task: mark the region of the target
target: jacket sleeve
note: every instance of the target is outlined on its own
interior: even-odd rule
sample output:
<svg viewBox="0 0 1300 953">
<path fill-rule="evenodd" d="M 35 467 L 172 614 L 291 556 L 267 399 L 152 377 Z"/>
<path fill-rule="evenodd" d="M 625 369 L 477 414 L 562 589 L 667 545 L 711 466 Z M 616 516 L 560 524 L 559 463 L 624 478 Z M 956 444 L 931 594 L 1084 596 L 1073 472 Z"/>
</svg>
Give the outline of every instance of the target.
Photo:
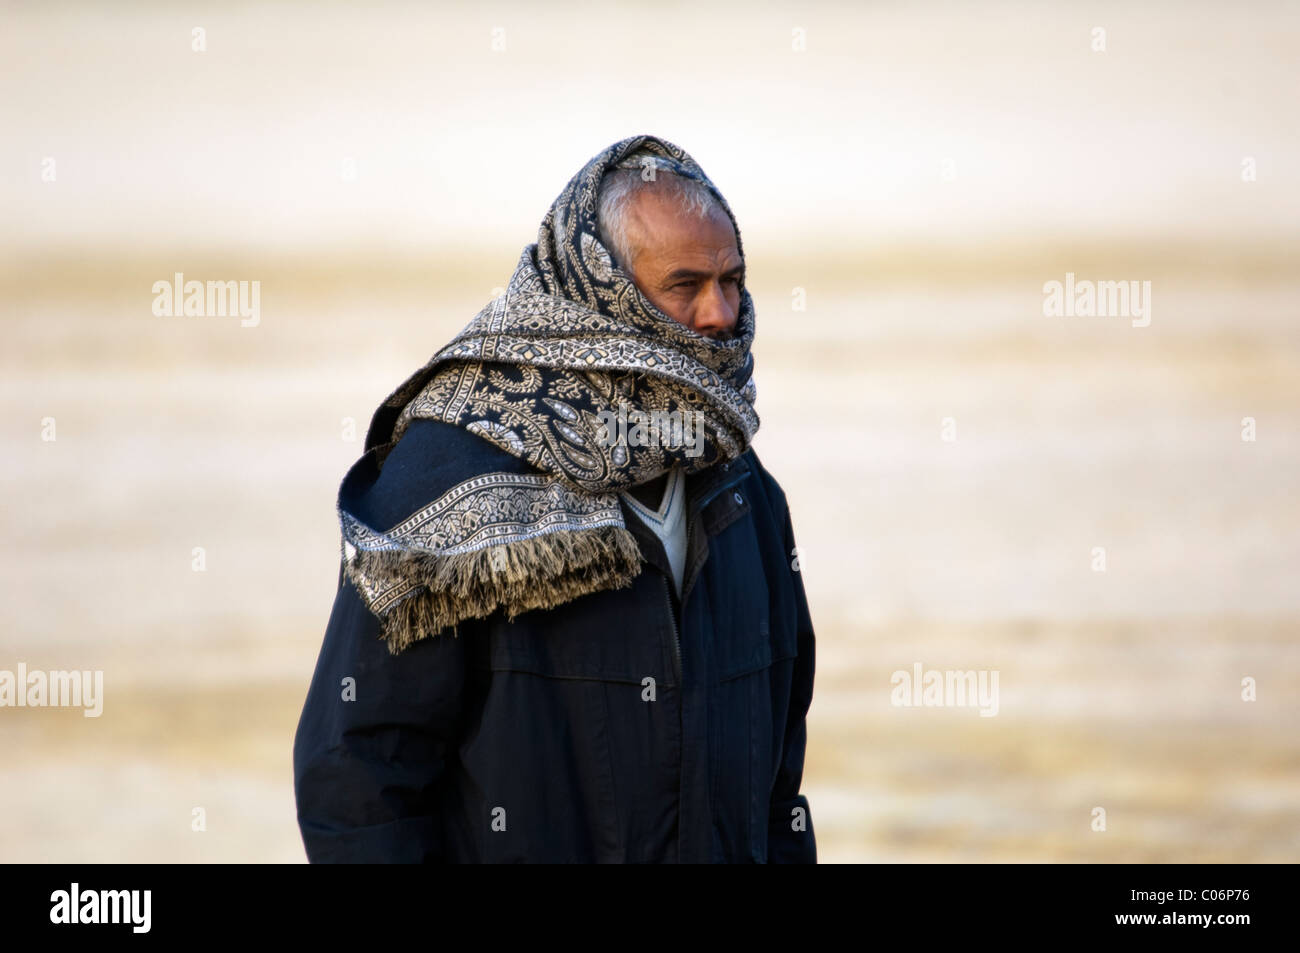
<svg viewBox="0 0 1300 953">
<path fill-rule="evenodd" d="M 793 581 L 797 623 L 797 656 L 794 662 L 791 693 L 783 744 L 769 811 L 768 863 L 817 863 L 815 836 L 807 797 L 800 793 L 806 746 L 806 716 L 812 700 L 815 668 L 815 639 L 801 572 L 793 567 L 795 540 L 788 507 L 784 507 L 786 556 Z"/>
<path fill-rule="evenodd" d="M 466 626 L 457 637 L 445 632 L 418 641 L 394 657 L 381 637 L 379 619 L 366 607 L 352 583 L 340 575 L 339 587 L 295 737 L 293 755 L 297 817 L 308 860 L 313 863 L 430 863 L 444 860 L 438 803 L 448 752 L 455 752 L 457 724 L 464 686 Z"/>
</svg>

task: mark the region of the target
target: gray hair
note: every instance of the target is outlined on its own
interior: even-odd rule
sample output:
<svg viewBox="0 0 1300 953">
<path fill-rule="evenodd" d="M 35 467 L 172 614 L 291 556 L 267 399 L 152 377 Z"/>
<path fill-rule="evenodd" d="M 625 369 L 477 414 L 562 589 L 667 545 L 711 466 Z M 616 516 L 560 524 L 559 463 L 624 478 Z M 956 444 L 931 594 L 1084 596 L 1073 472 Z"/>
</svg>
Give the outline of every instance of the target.
<svg viewBox="0 0 1300 953">
<path fill-rule="evenodd" d="M 677 204 L 682 214 L 704 219 L 716 212 L 727 213 L 704 182 L 682 176 L 665 169 L 656 169 L 653 179 L 644 179 L 641 170 L 633 168 L 615 168 L 604 175 L 600 185 L 597 215 L 598 237 L 620 267 L 630 276 L 636 250 L 628 237 L 626 211 L 634 197 L 646 188 L 664 190 Z"/>
</svg>

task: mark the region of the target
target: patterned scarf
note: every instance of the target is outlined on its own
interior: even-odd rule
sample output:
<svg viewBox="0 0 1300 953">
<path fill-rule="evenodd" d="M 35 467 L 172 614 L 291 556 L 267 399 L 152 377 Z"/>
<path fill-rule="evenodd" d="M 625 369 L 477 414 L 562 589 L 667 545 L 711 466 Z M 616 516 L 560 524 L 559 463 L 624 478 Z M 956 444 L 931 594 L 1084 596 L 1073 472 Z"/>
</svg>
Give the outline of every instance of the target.
<svg viewBox="0 0 1300 953">
<path fill-rule="evenodd" d="M 731 339 L 707 339 L 656 309 L 597 238 L 597 199 L 602 176 L 613 167 L 638 169 L 646 180 L 664 170 L 705 183 L 735 225 L 728 203 L 687 153 L 673 144 L 651 136 L 635 136 L 604 149 L 570 180 L 541 223 L 537 242 L 524 248 L 508 287 L 376 410 L 365 447 L 381 463 L 413 420 L 427 418 L 461 427 L 531 465 L 535 473 L 488 472 L 437 490 L 427 503 L 393 527 L 369 527 L 350 512 L 358 481 L 350 471 L 339 495 L 344 571 L 383 625 L 384 637 L 394 655 L 412 642 L 501 609 L 512 619 L 521 612 L 558 606 L 585 593 L 628 585 L 640 571 L 641 553 L 623 521 L 618 491 L 652 480 L 678 464 L 690 474 L 745 453 L 758 427 L 753 370 L 754 309 L 750 293 L 741 285 L 741 309 Z M 687 428 L 693 423 L 700 429 L 693 441 Z"/>
</svg>

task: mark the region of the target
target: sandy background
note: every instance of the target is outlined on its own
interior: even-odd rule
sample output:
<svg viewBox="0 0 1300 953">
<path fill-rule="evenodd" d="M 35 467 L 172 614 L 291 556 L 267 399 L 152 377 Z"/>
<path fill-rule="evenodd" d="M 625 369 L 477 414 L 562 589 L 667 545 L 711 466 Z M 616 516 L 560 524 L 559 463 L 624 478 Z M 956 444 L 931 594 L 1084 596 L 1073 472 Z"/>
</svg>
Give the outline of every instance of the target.
<svg viewBox="0 0 1300 953">
<path fill-rule="evenodd" d="M 302 861 L 290 764 L 292 738 L 338 579 L 334 497 L 375 405 L 503 286 L 552 198 L 589 156 L 622 136 L 649 131 L 684 145 L 725 191 L 742 225 L 758 319 L 758 452 L 790 498 L 819 643 L 805 780 L 823 861 L 1294 861 L 1300 858 L 1300 385 L 1300 140 L 1295 121 L 1300 22 L 1293 6 L 1258 4 L 1246 18 L 1227 5 L 1074 5 L 1068 10 L 1003 4 L 842 7 L 570 7 L 548 16 L 530 7 L 272 6 L 7 6 L 0 42 L 4 129 L 0 279 L 0 440 L 6 472 L 0 667 L 103 669 L 105 713 L 0 708 L 0 861 Z M 891 707 L 889 674 L 913 666 L 1000 671 L 1000 713 Z M 190 278 L 261 281 L 261 324 L 247 329 L 230 317 L 155 318 L 151 285 L 180 271 Z M 1152 321 L 1044 317 L 1042 285 L 1070 271 L 1082 278 L 1152 281 Z M 1257 679 L 1258 701 L 1240 700 L 1242 677 Z M 1091 570 L 1094 546 L 1106 547 L 1107 572 Z M 192 808 L 205 808 L 207 831 L 191 831 Z M 191 50 L 193 27 L 206 29 L 206 52 Z M 191 570 L 193 547 L 205 548 L 207 571 Z M 44 417 L 56 418 L 57 440 L 40 439 Z M 1097 25 L 1106 29 L 1106 52 L 1089 49 Z M 1100 805 L 1108 830 L 1089 829 Z"/>
</svg>

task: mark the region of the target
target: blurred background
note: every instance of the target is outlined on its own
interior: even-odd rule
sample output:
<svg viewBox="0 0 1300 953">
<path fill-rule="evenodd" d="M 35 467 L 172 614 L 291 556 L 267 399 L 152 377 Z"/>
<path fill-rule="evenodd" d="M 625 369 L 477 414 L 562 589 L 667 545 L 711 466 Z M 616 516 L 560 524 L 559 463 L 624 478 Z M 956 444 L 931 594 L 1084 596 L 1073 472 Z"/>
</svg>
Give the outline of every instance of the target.
<svg viewBox="0 0 1300 953">
<path fill-rule="evenodd" d="M 4 465 L 0 668 L 103 670 L 103 710 L 0 708 L 0 861 L 304 861 L 292 791 L 291 743 L 338 581 L 336 494 L 376 405 L 493 297 L 564 183 L 596 152 L 624 136 L 650 132 L 687 148 L 725 193 L 741 224 L 757 311 L 758 454 L 787 490 L 819 642 L 804 783 L 823 861 L 1294 861 L 1300 858 L 1300 386 L 1299 12 L 1289 3 L 980 3 L 360 4 L 4 3 L 1 35 L 0 436 Z M 1000 711 L 892 706 L 890 674 L 914 666 L 1000 672 Z M 1044 283 L 1076 279 L 1150 282 L 1150 319 L 1046 316 Z M 184 279 L 260 282 L 260 316 L 155 316 L 152 285 Z"/>
</svg>

